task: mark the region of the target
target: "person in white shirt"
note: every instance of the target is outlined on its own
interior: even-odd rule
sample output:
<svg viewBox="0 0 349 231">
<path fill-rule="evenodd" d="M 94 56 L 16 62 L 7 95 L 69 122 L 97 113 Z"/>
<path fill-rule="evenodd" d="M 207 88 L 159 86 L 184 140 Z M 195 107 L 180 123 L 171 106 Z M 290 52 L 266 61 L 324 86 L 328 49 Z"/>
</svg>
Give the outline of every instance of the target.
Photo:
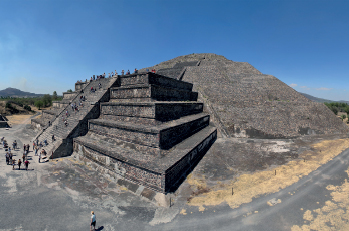
<svg viewBox="0 0 349 231">
<path fill-rule="evenodd" d="M 96 216 L 92 210 L 91 213 L 91 225 L 90 225 L 92 229 L 92 225 L 93 226 L 93 230 L 95 230 L 96 222 Z"/>
</svg>

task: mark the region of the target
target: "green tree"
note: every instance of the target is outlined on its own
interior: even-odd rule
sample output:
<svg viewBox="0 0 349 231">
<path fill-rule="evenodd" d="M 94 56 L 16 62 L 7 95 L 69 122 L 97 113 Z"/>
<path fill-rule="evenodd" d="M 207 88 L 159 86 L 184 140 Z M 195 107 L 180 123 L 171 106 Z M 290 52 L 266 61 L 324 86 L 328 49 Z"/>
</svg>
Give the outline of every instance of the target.
<svg viewBox="0 0 349 231">
<path fill-rule="evenodd" d="M 54 91 L 52 97 L 53 100 L 57 100 L 58 96 L 56 91 Z"/>
<path fill-rule="evenodd" d="M 67 90 L 67 92 L 73 92 L 72 89 L 68 89 L 70 90 Z"/>
<path fill-rule="evenodd" d="M 49 106 L 51 105 L 52 101 L 52 99 L 50 95 L 49 94 L 45 94 L 42 99 L 43 105 L 44 107 Z"/>
<path fill-rule="evenodd" d="M 338 109 L 336 106 L 332 106 L 330 109 L 337 115 L 339 110 Z"/>
<path fill-rule="evenodd" d="M 40 110 L 40 109 L 43 105 L 43 101 L 39 100 L 35 102 L 35 106 Z"/>
<path fill-rule="evenodd" d="M 342 121 L 347 117 L 345 116 L 347 115 L 343 114 L 341 116 Z"/>
</svg>

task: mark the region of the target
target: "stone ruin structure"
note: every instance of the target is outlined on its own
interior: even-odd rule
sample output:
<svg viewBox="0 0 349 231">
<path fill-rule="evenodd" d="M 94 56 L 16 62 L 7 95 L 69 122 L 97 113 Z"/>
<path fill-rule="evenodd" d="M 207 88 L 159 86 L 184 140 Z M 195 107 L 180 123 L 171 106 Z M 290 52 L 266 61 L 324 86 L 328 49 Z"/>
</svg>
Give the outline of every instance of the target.
<svg viewBox="0 0 349 231">
<path fill-rule="evenodd" d="M 0 128 L 5 128 L 9 127 L 6 116 L 4 116 L 0 114 Z"/>
<path fill-rule="evenodd" d="M 74 92 L 70 94 L 64 93 L 64 98 L 62 102 L 54 102 L 54 109 L 49 112 L 43 112 L 42 120 L 43 128 L 36 138 L 42 141 L 46 139 L 49 144 L 45 149 L 53 158 L 65 156 L 75 153 L 82 159 L 95 162 L 102 166 L 109 174 L 129 181 L 153 191 L 165 194 L 175 190 L 185 178 L 188 172 L 192 170 L 214 142 L 217 136 L 217 129 L 210 124 L 210 115 L 203 112 L 203 103 L 197 102 L 198 93 L 192 91 L 193 84 L 185 82 L 150 72 L 118 76 L 110 78 L 91 81 L 83 86 L 77 85 Z M 77 112 L 73 112 L 69 106 L 70 102 L 77 102 L 81 95 L 86 97 L 85 106 Z M 69 126 L 65 126 L 61 117 L 65 116 L 67 109 L 70 114 L 67 118 Z M 90 88 L 98 85 L 101 82 L 103 87 L 95 92 L 90 92 Z M 56 135 L 56 141 L 50 143 L 52 134 Z M 51 126 L 44 125 L 48 119 L 52 122 Z M 32 120 L 33 125 L 36 126 L 37 122 Z"/>
</svg>

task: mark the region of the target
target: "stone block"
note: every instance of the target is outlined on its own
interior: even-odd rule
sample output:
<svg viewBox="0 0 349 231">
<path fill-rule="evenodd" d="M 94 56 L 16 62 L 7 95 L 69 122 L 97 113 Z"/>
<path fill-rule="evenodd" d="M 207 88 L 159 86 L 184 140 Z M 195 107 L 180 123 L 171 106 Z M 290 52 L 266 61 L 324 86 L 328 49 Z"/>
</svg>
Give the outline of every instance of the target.
<svg viewBox="0 0 349 231">
<path fill-rule="evenodd" d="M 137 101 L 137 99 L 141 99 L 143 101 L 149 101 L 153 100 L 164 101 L 197 101 L 197 94 L 198 93 L 180 89 L 165 87 L 157 85 L 141 84 L 143 85 L 132 85 L 115 88 L 111 88 L 111 98 L 120 100 L 124 99 L 128 99 L 130 101 Z"/>
<path fill-rule="evenodd" d="M 153 147 L 158 147 L 164 149 L 168 149 L 204 127 L 209 126 L 209 114 L 201 113 L 196 115 L 192 115 L 157 126 L 138 125 L 120 122 L 111 121 L 99 119 L 93 120 L 89 120 L 89 130 L 101 134 L 107 134 L 116 138 L 130 142 Z"/>
<path fill-rule="evenodd" d="M 178 119 L 184 116 L 200 113 L 203 111 L 203 103 L 193 102 L 149 102 L 140 103 L 110 102 L 106 103 L 101 103 L 101 118 L 114 118 L 112 117 L 103 117 L 107 115 L 126 117 L 137 117 L 131 122 L 137 122 L 138 119 L 142 118 L 146 118 L 164 122 L 172 120 Z M 126 121 L 122 119 L 118 119 L 121 121 Z M 144 123 L 141 120 L 140 123 Z"/>
<path fill-rule="evenodd" d="M 143 73 L 128 75 L 124 75 L 119 77 L 120 84 L 121 86 L 134 85 L 147 84 L 151 84 L 160 86 L 165 87 L 191 91 L 193 87 L 193 84 L 186 82 L 180 81 L 175 79 L 149 72 L 150 73 Z"/>
</svg>

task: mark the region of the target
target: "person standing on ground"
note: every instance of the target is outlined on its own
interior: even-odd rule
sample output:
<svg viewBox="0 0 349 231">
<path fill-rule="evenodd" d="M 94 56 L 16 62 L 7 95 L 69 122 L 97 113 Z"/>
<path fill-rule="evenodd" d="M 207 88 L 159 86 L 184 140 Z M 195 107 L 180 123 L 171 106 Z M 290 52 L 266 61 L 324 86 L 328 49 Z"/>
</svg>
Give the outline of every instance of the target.
<svg viewBox="0 0 349 231">
<path fill-rule="evenodd" d="M 39 153 L 39 158 L 38 162 L 40 163 L 41 157 L 41 153 Z"/>
<path fill-rule="evenodd" d="M 91 218 L 90 231 L 93 225 L 93 230 L 95 230 L 96 222 L 96 214 L 95 216 L 94 211 L 91 211 Z"/>
<path fill-rule="evenodd" d="M 8 166 L 9 162 L 9 153 L 6 153 L 5 158 L 6 156 L 6 163 Z"/>
<path fill-rule="evenodd" d="M 13 169 L 14 171 L 14 167 L 16 163 L 15 159 L 13 159 L 12 162 Z"/>
<path fill-rule="evenodd" d="M 20 171 L 21 163 L 22 163 L 20 158 L 19 160 L 18 158 L 18 166 Z"/>
<path fill-rule="evenodd" d="M 26 170 L 28 170 L 28 166 L 30 163 L 27 159 L 24 163 L 26 168 Z"/>
<path fill-rule="evenodd" d="M 35 147 L 35 142 L 33 140 L 33 152 Z"/>
<path fill-rule="evenodd" d="M 25 159 L 25 152 L 22 157 L 24 163 Z"/>
</svg>

